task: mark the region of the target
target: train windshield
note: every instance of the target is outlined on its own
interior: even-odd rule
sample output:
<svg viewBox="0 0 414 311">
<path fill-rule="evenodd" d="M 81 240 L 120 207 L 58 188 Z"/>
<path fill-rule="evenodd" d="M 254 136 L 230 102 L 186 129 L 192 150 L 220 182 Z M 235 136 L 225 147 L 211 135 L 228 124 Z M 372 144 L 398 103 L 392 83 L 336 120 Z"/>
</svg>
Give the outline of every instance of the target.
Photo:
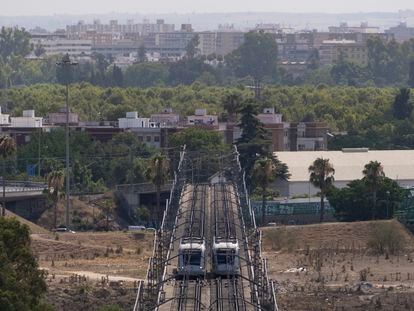
<svg viewBox="0 0 414 311">
<path fill-rule="evenodd" d="M 201 262 L 201 258 L 202 256 L 201 251 L 190 251 L 192 252 L 187 252 L 183 253 L 183 264 L 186 265 L 193 265 L 200 266 Z"/>
<path fill-rule="evenodd" d="M 220 250 L 216 252 L 217 260 L 217 264 L 220 265 L 224 264 L 233 265 L 234 263 L 235 255 L 235 251 L 233 250 Z"/>
</svg>

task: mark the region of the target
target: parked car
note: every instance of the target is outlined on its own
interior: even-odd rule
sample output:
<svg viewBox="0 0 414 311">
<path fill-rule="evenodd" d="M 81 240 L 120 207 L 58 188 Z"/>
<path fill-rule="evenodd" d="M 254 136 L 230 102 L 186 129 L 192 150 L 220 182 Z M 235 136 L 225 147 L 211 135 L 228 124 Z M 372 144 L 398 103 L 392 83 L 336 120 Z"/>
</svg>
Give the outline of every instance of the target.
<svg viewBox="0 0 414 311">
<path fill-rule="evenodd" d="M 58 227 L 58 228 L 51 230 L 55 232 L 66 233 L 74 233 L 76 232 L 66 227 Z"/>
</svg>

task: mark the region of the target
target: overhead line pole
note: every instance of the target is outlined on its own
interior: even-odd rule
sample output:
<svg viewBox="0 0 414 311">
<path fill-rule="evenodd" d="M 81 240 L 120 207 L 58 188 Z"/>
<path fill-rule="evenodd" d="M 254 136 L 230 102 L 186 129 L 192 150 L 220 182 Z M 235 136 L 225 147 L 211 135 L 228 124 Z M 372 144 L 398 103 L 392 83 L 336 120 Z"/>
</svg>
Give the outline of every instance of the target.
<svg viewBox="0 0 414 311">
<path fill-rule="evenodd" d="M 69 134 L 69 86 L 71 77 L 70 74 L 70 68 L 77 65 L 77 63 L 70 60 L 69 53 L 62 57 L 62 61 L 56 64 L 64 69 L 64 76 L 66 88 L 65 97 L 66 97 L 65 106 L 66 113 L 65 132 L 65 143 L 66 147 L 65 153 L 66 153 L 65 157 L 66 177 L 66 191 L 65 220 L 65 224 L 68 229 L 70 225 L 70 157 Z"/>
</svg>

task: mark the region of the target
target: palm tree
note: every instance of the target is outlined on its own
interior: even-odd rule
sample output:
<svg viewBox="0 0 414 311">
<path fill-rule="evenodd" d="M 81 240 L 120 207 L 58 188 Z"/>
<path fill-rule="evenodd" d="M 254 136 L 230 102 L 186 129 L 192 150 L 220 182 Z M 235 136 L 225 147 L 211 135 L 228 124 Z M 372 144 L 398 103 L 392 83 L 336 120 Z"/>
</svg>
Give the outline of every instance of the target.
<svg viewBox="0 0 414 311">
<path fill-rule="evenodd" d="M 377 161 L 370 161 L 369 163 L 365 165 L 363 172 L 364 178 L 370 189 L 371 190 L 373 203 L 372 208 L 372 219 L 375 219 L 376 215 L 377 192 L 380 184 L 382 180 L 385 176 L 381 163 Z"/>
<path fill-rule="evenodd" d="M 54 206 L 54 228 L 58 227 L 57 226 L 57 207 L 59 200 L 62 195 L 61 191 L 64 187 L 64 184 L 65 174 L 63 170 L 55 170 L 51 172 L 50 172 L 47 177 L 49 192 L 53 202 Z"/>
<path fill-rule="evenodd" d="M 242 97 L 240 93 L 230 93 L 225 96 L 223 100 L 223 108 L 227 111 L 228 115 L 229 122 L 235 122 L 237 119 L 237 113 L 240 108 L 242 101 Z"/>
<path fill-rule="evenodd" d="M 5 198 L 6 182 L 5 178 L 6 164 L 6 159 L 8 158 L 15 153 L 16 149 L 16 144 L 14 140 L 14 139 L 9 136 L 1 136 L 0 139 L 0 158 L 2 158 L 2 176 L 3 196 L 2 205 L 1 216 L 4 216 L 5 214 L 6 201 Z"/>
<path fill-rule="evenodd" d="M 310 176 L 309 180 L 313 186 L 320 189 L 320 200 L 321 198 L 320 207 L 320 222 L 323 222 L 324 218 L 324 207 L 325 209 L 324 201 L 326 194 L 327 190 L 333 185 L 334 179 L 335 170 L 333 166 L 329 161 L 329 159 L 317 158 L 308 169 Z"/>
<path fill-rule="evenodd" d="M 288 179 L 290 175 L 289 175 L 287 166 L 276 158 L 263 157 L 258 159 L 255 163 L 253 168 L 252 175 L 253 182 L 254 188 L 260 188 L 262 193 L 262 198 L 261 219 L 262 225 L 266 225 L 266 205 L 267 189 L 270 184 L 277 178 Z"/>
<path fill-rule="evenodd" d="M 159 221 L 160 205 L 160 200 L 161 188 L 168 180 L 170 176 L 170 160 L 166 156 L 159 153 L 151 158 L 149 165 L 145 173 L 146 178 L 153 183 L 156 188 L 156 202 L 155 219 L 157 226 Z"/>
</svg>

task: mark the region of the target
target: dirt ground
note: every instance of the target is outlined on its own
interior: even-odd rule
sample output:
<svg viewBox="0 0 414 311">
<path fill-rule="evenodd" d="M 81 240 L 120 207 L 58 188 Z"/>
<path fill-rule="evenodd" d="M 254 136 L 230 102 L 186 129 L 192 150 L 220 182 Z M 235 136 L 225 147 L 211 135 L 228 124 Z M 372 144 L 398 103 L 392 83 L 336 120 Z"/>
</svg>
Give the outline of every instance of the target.
<svg viewBox="0 0 414 311">
<path fill-rule="evenodd" d="M 263 254 L 268 260 L 268 267 L 271 278 L 276 281 L 279 310 L 299 311 L 328 310 L 414 310 L 414 236 L 396 221 L 380 222 L 333 223 L 317 225 L 263 228 Z M 152 253 L 153 243 L 153 234 L 147 233 L 107 232 L 97 233 L 51 233 L 34 224 L 21 220 L 30 226 L 32 233 L 32 248 L 39 260 L 40 267 L 48 272 L 47 280 L 48 286 L 47 300 L 58 310 L 71 311 L 87 310 L 98 311 L 103 306 L 114 304 L 126 310 L 131 310 L 134 303 L 136 288 L 136 281 L 145 277 L 149 257 Z M 397 244 L 402 240 L 400 252 L 396 255 L 388 254 L 376 255 L 368 245 L 375 229 L 385 224 L 392 227 L 398 238 Z"/>
<path fill-rule="evenodd" d="M 414 310 L 414 238 L 402 225 L 395 221 L 390 222 L 338 223 L 304 226 L 296 226 L 280 228 L 263 228 L 264 238 L 263 243 L 264 255 L 268 260 L 268 267 L 271 278 L 277 281 L 278 303 L 281 310 Z M 368 245 L 376 226 L 384 225 L 391 226 L 399 239 L 404 241 L 401 251 L 398 255 L 376 255 Z"/>
<path fill-rule="evenodd" d="M 82 233 L 32 234 L 32 248 L 39 261 L 40 268 L 48 272 L 47 280 L 48 286 L 47 300 L 58 310 L 99 310 L 103 305 L 114 304 L 131 311 L 135 298 L 137 281 L 145 277 L 147 269 L 148 260 L 152 253 L 153 243 L 153 234 L 149 233 L 105 232 L 103 233 Z"/>
</svg>

